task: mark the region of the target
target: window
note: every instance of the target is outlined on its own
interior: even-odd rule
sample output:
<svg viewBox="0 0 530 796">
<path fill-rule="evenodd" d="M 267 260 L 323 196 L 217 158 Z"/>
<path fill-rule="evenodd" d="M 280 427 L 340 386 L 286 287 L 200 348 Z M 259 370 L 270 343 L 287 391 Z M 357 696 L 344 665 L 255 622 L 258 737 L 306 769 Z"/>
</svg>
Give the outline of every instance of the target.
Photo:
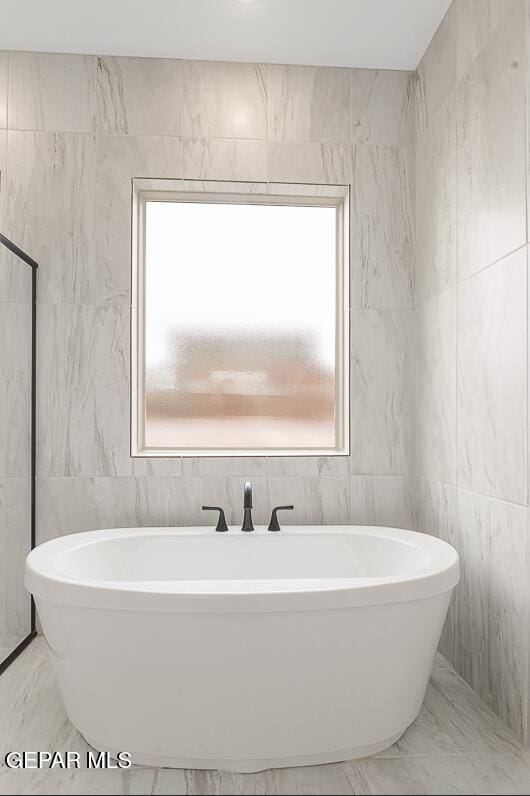
<svg viewBox="0 0 530 796">
<path fill-rule="evenodd" d="M 135 180 L 133 195 L 132 424 L 132 456 L 307 455 L 348 454 L 349 321 L 348 189 L 343 186 L 325 186 L 204 182 L 161 180 Z"/>
</svg>

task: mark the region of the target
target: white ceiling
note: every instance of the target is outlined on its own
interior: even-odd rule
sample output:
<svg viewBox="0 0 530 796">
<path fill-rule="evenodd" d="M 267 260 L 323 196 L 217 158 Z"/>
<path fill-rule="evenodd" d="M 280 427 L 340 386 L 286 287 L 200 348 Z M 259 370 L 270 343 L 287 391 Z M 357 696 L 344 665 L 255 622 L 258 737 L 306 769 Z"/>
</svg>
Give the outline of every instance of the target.
<svg viewBox="0 0 530 796">
<path fill-rule="evenodd" d="M 0 49 L 244 61 L 396 69 L 415 69 L 450 3 L 450 0 L 0 0 Z"/>
</svg>

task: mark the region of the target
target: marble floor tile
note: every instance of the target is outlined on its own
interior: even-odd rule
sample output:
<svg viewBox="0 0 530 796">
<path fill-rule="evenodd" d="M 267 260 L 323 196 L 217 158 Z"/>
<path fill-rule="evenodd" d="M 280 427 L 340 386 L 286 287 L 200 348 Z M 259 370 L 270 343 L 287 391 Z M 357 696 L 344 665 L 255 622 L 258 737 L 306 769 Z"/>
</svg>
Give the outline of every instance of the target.
<svg viewBox="0 0 530 796">
<path fill-rule="evenodd" d="M 456 674 L 444 659 L 437 656 L 424 706 L 417 719 L 393 747 L 372 758 L 327 765 L 269 770 L 252 774 L 174 769 L 158 769 L 134 766 L 129 770 L 9 770 L 0 763 L 0 793 L 21 794 L 169 794 L 236 794 L 279 796 L 283 794 L 444 794 L 524 794 L 530 791 L 530 753 L 523 750 L 517 739 Z M 44 638 L 38 637 L 0 678 L 0 760 L 7 750 L 56 750 L 85 752 L 89 747 L 66 718 L 48 658 Z"/>
<path fill-rule="evenodd" d="M 521 793 L 530 793 L 530 751 L 526 750 L 523 754 L 499 754 L 494 756 L 496 760 L 509 776 Z"/>
<path fill-rule="evenodd" d="M 399 740 L 389 748 L 379 753 L 378 758 L 393 758 L 473 753 L 477 752 L 477 747 L 462 730 L 454 718 L 454 709 L 451 703 L 435 684 L 430 682 L 423 708 L 418 717 Z"/>
<path fill-rule="evenodd" d="M 467 794 L 510 794 L 527 793 L 528 791 L 519 790 L 496 759 L 489 757 L 460 755 L 450 756 L 403 758 L 399 760 L 364 760 L 358 763 L 349 764 L 345 767 L 350 777 L 356 793 L 385 794 L 389 796 L 400 794 L 411 796 L 415 794 Z M 360 791 L 359 785 L 365 789 Z"/>
<path fill-rule="evenodd" d="M 0 793 L 7 794 L 61 794 L 70 794 L 78 796 L 114 796 L 120 794 L 127 794 L 131 796 L 156 793 L 153 789 L 155 773 L 154 769 L 145 769 L 137 768 L 125 771 L 113 770 L 52 770 L 28 771 L 7 770 L 0 768 Z M 172 794 L 187 793 L 173 789 Z"/>
<path fill-rule="evenodd" d="M 444 659 L 439 656 L 435 661 L 432 674 L 432 685 L 448 699 L 451 721 L 466 737 L 469 742 L 475 747 L 475 751 L 482 754 L 499 753 L 521 752 L 523 747 L 515 735 L 502 720 L 495 715 Z"/>
</svg>

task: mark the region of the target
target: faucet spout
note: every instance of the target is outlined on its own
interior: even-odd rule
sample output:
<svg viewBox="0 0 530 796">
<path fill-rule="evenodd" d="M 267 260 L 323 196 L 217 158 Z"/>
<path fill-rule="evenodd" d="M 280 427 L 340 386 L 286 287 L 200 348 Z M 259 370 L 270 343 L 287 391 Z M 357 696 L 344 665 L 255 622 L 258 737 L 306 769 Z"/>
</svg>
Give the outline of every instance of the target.
<svg viewBox="0 0 530 796">
<path fill-rule="evenodd" d="M 252 509 L 253 506 L 252 501 L 252 486 L 250 482 L 246 482 L 244 488 L 244 509 Z"/>
<path fill-rule="evenodd" d="M 254 529 L 252 518 L 252 486 L 250 482 L 246 482 L 244 488 L 244 513 L 243 522 L 241 530 L 245 532 L 253 531 Z"/>
</svg>

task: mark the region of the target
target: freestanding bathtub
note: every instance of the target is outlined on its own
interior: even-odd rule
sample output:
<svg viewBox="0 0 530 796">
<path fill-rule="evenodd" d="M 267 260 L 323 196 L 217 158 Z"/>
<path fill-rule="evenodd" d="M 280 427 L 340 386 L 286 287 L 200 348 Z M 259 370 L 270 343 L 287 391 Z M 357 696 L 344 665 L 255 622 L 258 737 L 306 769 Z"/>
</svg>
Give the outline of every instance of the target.
<svg viewBox="0 0 530 796">
<path fill-rule="evenodd" d="M 395 742 L 420 711 L 451 593 L 458 580 L 458 555 L 451 546 L 429 535 L 389 528 L 328 526 L 291 528 L 274 534 L 260 528 L 251 534 L 232 529 L 223 535 L 204 528 L 166 528 L 99 530 L 57 538 L 34 549 L 27 558 L 25 583 L 34 595 L 68 716 L 92 746 L 113 755 L 126 750 L 135 763 L 159 766 L 220 769 L 249 772 L 271 767 L 316 764 L 375 754 Z"/>
</svg>

